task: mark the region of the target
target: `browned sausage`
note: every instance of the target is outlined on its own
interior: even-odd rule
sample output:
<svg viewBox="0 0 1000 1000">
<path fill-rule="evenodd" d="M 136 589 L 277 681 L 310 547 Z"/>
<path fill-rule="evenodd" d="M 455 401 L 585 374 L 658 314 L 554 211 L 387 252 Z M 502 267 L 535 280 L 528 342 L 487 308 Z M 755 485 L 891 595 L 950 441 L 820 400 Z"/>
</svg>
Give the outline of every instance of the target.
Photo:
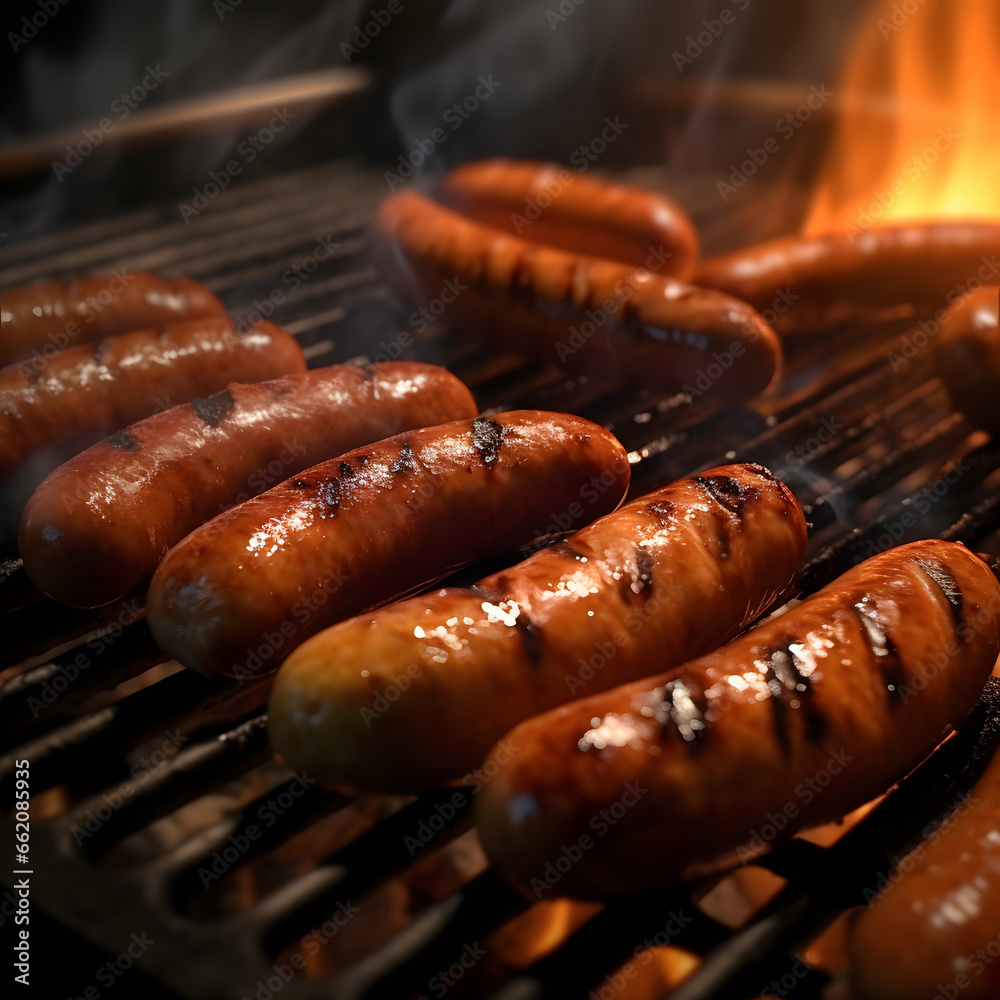
<svg viewBox="0 0 1000 1000">
<path fill-rule="evenodd" d="M 0 370 L 0 513 L 8 536 L 14 533 L 26 499 L 43 478 L 69 456 L 145 416 L 199 396 L 206 396 L 225 388 L 232 381 L 255 381 L 306 369 L 299 344 L 283 330 L 265 321 L 245 335 L 238 335 L 228 316 L 174 324 L 160 329 L 134 331 L 58 352 L 40 368 L 13 365 Z"/>
<path fill-rule="evenodd" d="M 852 319 L 876 319 L 892 311 L 900 315 L 925 316 L 933 313 L 969 288 L 995 278 L 1000 270 L 1000 222 L 940 222 L 922 224 L 902 223 L 877 227 L 859 235 L 839 231 L 811 238 L 797 237 L 782 238 L 704 261 L 696 268 L 692 281 L 736 296 L 754 305 L 780 334 L 792 334 L 822 330 Z"/>
<path fill-rule="evenodd" d="M 191 668 L 236 676 L 270 672 L 303 639 L 344 618 L 408 592 L 470 561 L 523 545 L 550 520 L 552 511 L 565 514 L 572 528 L 617 507 L 628 486 L 629 469 L 624 449 L 610 433 L 581 417 L 533 411 L 512 412 L 407 432 L 315 467 L 216 517 L 169 551 L 154 575 L 148 598 L 149 625 L 160 647 Z M 588 504 L 581 501 L 590 481 L 610 470 L 606 489 Z"/>
<path fill-rule="evenodd" d="M 727 646 L 679 668 L 555 710 L 520 724 L 503 741 L 519 750 L 483 766 L 495 772 L 477 799 L 477 822 L 486 851 L 503 875 L 530 895 L 613 896 L 669 882 L 718 864 L 740 844 L 764 845 L 759 831 L 780 815 L 786 822 L 783 835 L 842 815 L 880 793 L 914 767 L 972 709 L 1000 651 L 1000 585 L 985 563 L 959 544 L 932 540 L 912 543 L 871 558 L 790 611 L 755 628 Z"/>
<path fill-rule="evenodd" d="M 96 340 L 104 336 L 155 326 L 213 316 L 225 316 L 225 310 L 215 295 L 202 285 L 186 277 L 167 279 L 148 273 L 132 273 L 122 269 L 109 274 L 65 282 L 47 281 L 4 291 L 0 297 L 0 367 L 30 356 L 37 365 L 49 359 L 54 351 Z"/>
<path fill-rule="evenodd" d="M 997 322 L 1000 311 L 1000 287 L 994 285 L 984 287 L 961 298 L 946 313 L 934 343 L 936 366 L 957 408 L 994 434 L 1000 434 L 1000 327 Z"/>
<path fill-rule="evenodd" d="M 980 778 L 968 799 L 930 833 L 928 838 L 886 875 L 884 889 L 856 923 L 850 945 L 852 996 L 860 1000 L 932 1000 L 943 995 L 971 1000 L 993 1000 L 1000 995 L 1000 754 L 996 755 Z"/>
<path fill-rule="evenodd" d="M 464 216 L 504 232 L 566 251 L 611 259 L 637 267 L 659 269 L 661 273 L 684 279 L 691 275 L 698 252 L 698 238 L 693 225 L 679 205 L 653 192 L 573 172 L 557 165 L 512 160 L 501 158 L 465 164 L 449 172 L 440 189 L 440 201 Z"/>
<path fill-rule="evenodd" d="M 791 582 L 805 554 L 806 532 L 803 514 L 789 490 L 759 465 L 722 467 L 669 485 L 633 502 L 513 568 L 481 580 L 471 589 L 440 590 L 337 625 L 302 645 L 281 667 L 272 696 L 269 719 L 272 744 L 295 767 L 341 787 L 411 792 L 459 778 L 480 764 L 492 744 L 517 722 L 539 712 L 698 655 L 725 641 L 763 610 Z"/>
<path fill-rule="evenodd" d="M 338 365 L 255 384 L 234 384 L 218 393 L 146 418 L 79 454 L 49 475 L 28 500 L 20 525 L 19 546 L 26 571 L 37 586 L 50 597 L 75 607 L 96 607 L 145 588 L 163 552 L 212 516 L 311 466 L 356 447 L 408 429 L 476 416 L 477 408 L 469 390 L 443 368 L 415 362 L 396 362 L 372 366 Z"/>
<path fill-rule="evenodd" d="M 408 190 L 384 200 L 377 215 L 384 270 L 399 294 L 415 305 L 428 298 L 448 299 L 443 319 L 469 336 L 489 336 L 498 348 L 609 382 L 641 385 L 736 406 L 764 391 L 779 374 L 782 350 L 774 332 L 748 305 L 735 299 L 618 262 L 575 254 L 534 243 L 473 222 L 417 193 Z"/>
</svg>

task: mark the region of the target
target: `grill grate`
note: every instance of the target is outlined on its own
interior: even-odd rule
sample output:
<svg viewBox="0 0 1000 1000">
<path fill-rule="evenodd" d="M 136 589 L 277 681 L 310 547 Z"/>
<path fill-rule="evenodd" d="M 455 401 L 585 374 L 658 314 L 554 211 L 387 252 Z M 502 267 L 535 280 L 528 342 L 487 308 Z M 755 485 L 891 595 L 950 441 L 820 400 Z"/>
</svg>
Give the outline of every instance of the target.
<svg viewBox="0 0 1000 1000">
<path fill-rule="evenodd" d="M 221 999 L 251 997 L 309 934 L 338 924 L 367 893 L 451 850 L 468 857 L 458 873 L 411 895 L 406 927 L 373 936 L 364 953 L 328 978 L 296 978 L 281 988 L 285 998 L 420 996 L 436 973 L 458 962 L 466 948 L 525 912 L 529 905 L 482 865 L 469 845 L 471 789 L 437 792 L 410 799 L 340 796 L 311 787 L 269 758 L 263 712 L 268 685 L 206 679 L 165 663 L 129 602 L 95 612 L 71 612 L 45 600 L 27 603 L 15 559 L 0 572 L 0 600 L 8 642 L 0 701 L 0 796 L 11 802 L 15 759 L 30 759 L 33 793 L 52 817 L 33 823 L 33 904 L 114 954 L 140 929 L 159 943 L 141 958 L 141 969 L 183 997 Z M 426 330 L 403 355 L 445 364 L 470 385 L 483 409 L 525 407 L 574 411 L 610 427 L 631 452 L 634 496 L 697 470 L 736 460 L 760 460 L 793 486 L 811 521 L 810 560 L 801 577 L 802 592 L 813 591 L 861 558 L 901 541 L 937 533 L 994 553 L 1000 550 L 1000 448 L 955 413 L 923 354 L 895 373 L 887 359 L 904 344 L 899 327 L 848 331 L 792 347 L 783 385 L 770 400 L 705 418 L 684 401 L 633 390 L 614 392 Z M 190 226 L 178 221 L 176 208 L 151 209 L 0 249 L 0 286 L 121 266 L 194 276 L 218 293 L 235 317 L 253 317 L 280 292 L 271 317 L 300 338 L 314 366 L 387 351 L 396 342 L 400 317 L 367 257 L 366 228 L 385 189 L 378 172 L 344 161 L 223 192 Z M 785 994 L 804 1000 L 819 997 L 829 977 L 797 960 L 796 953 L 859 896 L 928 823 L 954 805 L 995 743 L 1000 693 L 992 685 L 966 726 L 831 849 L 791 840 L 758 863 L 789 881 L 778 897 L 736 932 L 699 909 L 700 889 L 676 888 L 606 905 L 549 955 L 520 971 L 486 960 L 451 992 L 491 993 L 504 1000 L 588 995 L 679 911 L 690 920 L 671 943 L 708 957 L 699 972 L 673 995 L 678 999 L 751 996 L 784 975 L 795 979 Z M 312 274 L 305 271 L 319 239 L 336 246 Z M 266 809 L 275 821 L 251 837 Z"/>
</svg>

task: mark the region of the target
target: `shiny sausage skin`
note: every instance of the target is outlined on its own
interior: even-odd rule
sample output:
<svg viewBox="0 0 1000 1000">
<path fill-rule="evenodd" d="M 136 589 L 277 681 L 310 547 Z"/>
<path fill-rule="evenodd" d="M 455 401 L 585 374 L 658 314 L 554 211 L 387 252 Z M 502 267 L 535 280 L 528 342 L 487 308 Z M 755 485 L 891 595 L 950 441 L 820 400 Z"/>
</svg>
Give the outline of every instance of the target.
<svg viewBox="0 0 1000 1000">
<path fill-rule="evenodd" d="M 473 220 L 515 236 L 566 251 L 611 259 L 637 267 L 650 267 L 651 254 L 662 273 L 684 279 L 690 276 L 698 255 L 698 239 L 694 226 L 680 207 L 662 195 L 570 171 L 559 165 L 501 159 L 493 159 L 461 165 L 446 175 L 438 196 L 445 205 Z"/>
<path fill-rule="evenodd" d="M 1000 311 L 1000 287 L 993 284 L 969 293 L 954 304 L 946 313 L 933 344 L 936 366 L 957 408 L 995 435 L 1000 433 L 1000 327 L 997 322 Z"/>
<path fill-rule="evenodd" d="M 574 527 L 617 507 L 628 487 L 629 469 L 624 449 L 611 434 L 584 418 L 536 411 L 512 412 L 410 431 L 323 463 L 216 517 L 169 551 L 154 575 L 147 604 L 150 627 L 159 646 L 192 669 L 241 676 L 271 672 L 305 638 L 346 617 L 404 594 L 466 563 L 525 544 L 551 519 L 550 511 L 565 512 Z M 607 489 L 588 505 L 580 500 L 592 479 L 606 473 Z"/>
<path fill-rule="evenodd" d="M 213 316 L 225 317 L 225 310 L 215 295 L 202 285 L 186 277 L 164 278 L 148 273 L 131 273 L 122 270 L 109 274 L 66 282 L 48 281 L 8 290 L 0 294 L 0 367 L 48 348 L 63 349 L 128 331 Z"/>
<path fill-rule="evenodd" d="M 971 279 L 982 280 L 982 274 L 995 275 L 999 267 L 996 256 L 1000 251 L 1000 223 L 968 222 L 904 223 L 881 226 L 853 236 L 841 231 L 811 238 L 790 236 L 703 261 L 696 269 L 691 281 L 744 299 L 764 314 L 781 335 L 820 331 L 849 320 L 877 319 L 892 310 L 901 315 L 926 316 L 934 313 L 967 287 Z"/>
<path fill-rule="evenodd" d="M 806 552 L 804 516 L 789 490 L 759 465 L 725 466 L 669 485 L 631 503 L 512 568 L 479 581 L 473 588 L 440 590 L 337 625 L 301 646 L 282 666 L 272 694 L 269 721 L 272 744 L 294 766 L 340 787 L 409 793 L 460 778 L 479 765 L 494 742 L 521 719 L 704 653 L 732 636 L 769 605 L 792 580 Z M 378 715 L 392 701 L 384 723 Z"/>
<path fill-rule="evenodd" d="M 865 910 L 855 926 L 850 942 L 851 996 L 861 1000 L 934 1000 L 943 985 L 959 988 L 953 995 L 972 1000 L 993 1000 L 1000 995 L 1000 869 L 1000 754 L 995 755 L 969 796 L 913 854 L 901 861 L 886 891 Z"/>
<path fill-rule="evenodd" d="M 483 772 L 494 774 L 477 798 L 477 823 L 486 852 L 502 874 L 526 893 L 603 898 L 668 883 L 717 865 L 740 844 L 760 846 L 757 832 L 776 814 L 790 817 L 782 835 L 841 816 L 880 793 L 914 767 L 973 707 L 1000 651 L 1000 585 L 985 563 L 958 543 L 929 540 L 902 546 L 867 560 L 795 608 L 755 628 L 723 648 L 675 669 L 527 720 L 503 738 L 519 752 L 488 759 Z M 576 848 L 588 840 L 575 863 L 567 864 L 564 847 Z"/>
<path fill-rule="evenodd" d="M 232 381 L 251 382 L 305 370 L 305 361 L 297 341 L 278 327 L 264 321 L 247 334 L 238 334 L 231 319 L 224 317 L 196 320 L 104 338 L 96 343 L 70 348 L 53 356 L 40 370 L 13 365 L 0 370 L 0 512 L 5 536 L 14 534 L 25 501 L 42 479 L 62 462 L 110 434 L 157 411 L 222 390 Z"/>
<path fill-rule="evenodd" d="M 443 297 L 448 303 L 441 320 L 473 337 L 488 336 L 497 349 L 535 359 L 609 383 L 641 385 L 660 391 L 681 391 L 726 405 L 737 405 L 765 391 L 780 372 L 781 349 L 776 335 L 753 309 L 736 299 L 610 260 L 588 257 L 534 243 L 473 222 L 417 193 L 407 190 L 383 201 L 377 216 L 383 270 L 399 295 L 417 307 L 428 298 Z"/>
<path fill-rule="evenodd" d="M 218 393 L 148 417 L 84 451 L 49 475 L 28 500 L 20 525 L 19 546 L 26 571 L 37 586 L 51 598 L 75 607 L 96 607 L 145 588 L 164 552 L 209 518 L 300 471 L 351 449 L 405 430 L 476 416 L 477 407 L 468 388 L 443 368 L 415 362 L 392 362 L 374 366 L 337 365 L 256 384 L 233 384 Z"/>
</svg>

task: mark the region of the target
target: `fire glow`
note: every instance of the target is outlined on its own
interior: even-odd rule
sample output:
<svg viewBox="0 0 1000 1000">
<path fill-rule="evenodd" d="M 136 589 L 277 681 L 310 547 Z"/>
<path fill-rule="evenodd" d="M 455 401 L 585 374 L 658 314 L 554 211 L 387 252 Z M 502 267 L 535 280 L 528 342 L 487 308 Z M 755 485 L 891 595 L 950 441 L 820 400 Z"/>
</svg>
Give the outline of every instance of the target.
<svg viewBox="0 0 1000 1000">
<path fill-rule="evenodd" d="M 994 0 L 882 0 L 862 22 L 837 89 L 839 111 L 835 134 L 805 227 L 807 236 L 842 228 L 856 236 L 883 222 L 906 219 L 1000 217 L 1000 129 L 996 128 L 995 96 L 1000 86 L 1000 8 Z"/>
</svg>

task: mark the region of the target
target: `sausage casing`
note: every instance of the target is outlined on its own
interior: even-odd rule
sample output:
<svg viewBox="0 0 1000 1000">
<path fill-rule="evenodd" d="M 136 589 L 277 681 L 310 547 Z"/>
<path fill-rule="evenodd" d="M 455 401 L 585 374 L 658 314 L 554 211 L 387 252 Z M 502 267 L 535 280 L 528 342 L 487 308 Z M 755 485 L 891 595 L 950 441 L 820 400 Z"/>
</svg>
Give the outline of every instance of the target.
<svg viewBox="0 0 1000 1000">
<path fill-rule="evenodd" d="M 700 262 L 691 280 L 697 284 L 727 292 L 750 303 L 759 310 L 781 335 L 820 331 L 852 319 L 877 319 L 889 312 L 915 316 L 931 315 L 967 288 L 972 281 L 988 280 L 1000 270 L 1000 222 L 901 223 L 876 227 L 861 234 L 836 232 L 814 237 L 786 237 Z"/>
<path fill-rule="evenodd" d="M 838 817 L 879 794 L 914 767 L 972 709 L 1000 651 L 1000 585 L 985 563 L 959 544 L 932 540 L 909 544 L 868 559 L 795 608 L 755 628 L 727 646 L 673 670 L 555 710 L 522 723 L 504 738 L 520 751 L 492 764 L 493 776 L 477 798 L 477 823 L 487 853 L 505 877 L 530 895 L 613 896 L 668 882 L 716 865 L 741 844 L 763 845 L 758 832 L 778 813 L 790 817 L 782 835 Z"/>
<path fill-rule="evenodd" d="M 416 305 L 429 296 L 449 301 L 442 319 L 468 336 L 488 336 L 500 348 L 609 383 L 641 385 L 734 406 L 767 390 L 780 371 L 782 349 L 774 332 L 749 305 L 722 293 L 699 288 L 619 262 L 576 254 L 531 242 L 474 222 L 413 191 L 403 191 L 383 201 L 377 218 L 384 272 L 401 297 Z"/>
<path fill-rule="evenodd" d="M 231 319 L 226 317 L 197 320 L 107 337 L 93 344 L 70 348 L 53 356 L 41 370 L 22 371 L 18 364 L 0 370 L 0 492 L 8 534 L 13 534 L 26 499 L 43 478 L 63 461 L 106 436 L 157 411 L 222 390 L 232 381 L 253 382 L 306 369 L 302 351 L 294 338 L 275 325 L 263 322 L 245 334 L 238 334 Z"/>
<path fill-rule="evenodd" d="M 302 470 L 362 445 L 405 430 L 475 416 L 477 409 L 469 389 L 443 368 L 415 362 L 391 362 L 373 366 L 337 365 L 254 384 L 233 384 L 220 392 L 148 417 L 75 456 L 48 476 L 29 498 L 20 522 L 19 547 L 26 571 L 38 588 L 57 601 L 76 607 L 96 607 L 145 588 L 164 552 L 209 518 Z"/>
<path fill-rule="evenodd" d="M 637 267 L 647 266 L 652 253 L 662 273 L 685 279 L 690 275 L 698 255 L 698 239 L 693 225 L 680 207 L 663 196 L 645 190 L 573 172 L 557 165 L 493 158 L 456 167 L 444 178 L 439 195 L 442 202 L 462 215 L 496 229 L 566 251 L 615 260 Z"/>
<path fill-rule="evenodd" d="M 337 625 L 302 645 L 281 667 L 272 696 L 269 719 L 272 743 L 292 765 L 342 787 L 411 792 L 459 778 L 480 764 L 493 742 L 520 720 L 565 702 L 684 661 L 719 645 L 766 608 L 792 580 L 806 552 L 806 530 L 802 512 L 788 489 L 759 465 L 722 467 L 667 486 L 633 502 L 514 567 L 479 581 L 472 589 L 443 589 Z"/>
<path fill-rule="evenodd" d="M 121 270 L 107 275 L 79 279 L 69 282 L 47 281 L 4 291 L 0 297 L 0 367 L 38 351 L 43 361 L 51 356 L 50 351 L 93 341 L 105 336 L 156 326 L 213 316 L 225 316 L 225 310 L 216 296 L 201 284 L 187 277 L 163 278 L 146 272 L 134 273 Z"/>
<path fill-rule="evenodd" d="M 339 620 L 413 590 L 466 563 L 525 544 L 558 512 L 575 527 L 618 506 L 628 486 L 629 469 L 624 449 L 610 433 L 581 417 L 535 411 L 512 412 L 407 432 L 317 466 L 228 511 L 199 528 L 167 553 L 153 577 L 147 606 L 150 626 L 159 646 L 193 669 L 242 676 L 270 672 L 302 640 Z M 580 500 L 590 481 L 610 471 L 607 489 L 587 505 Z"/>
<path fill-rule="evenodd" d="M 1000 387 L 1000 287 L 992 285 L 971 292 L 956 302 L 946 313 L 934 343 L 936 366 L 957 408 L 995 435 L 1000 433 L 1000 406 L 997 401 Z"/>
<path fill-rule="evenodd" d="M 1000 861 L 1000 754 L 996 754 L 976 783 L 970 795 L 919 847 L 887 875 L 887 886 L 855 923 L 850 943 L 851 995 L 859 1000 L 935 1000 L 944 985 L 968 1000 L 994 1000 L 1000 993 Z"/>
</svg>

